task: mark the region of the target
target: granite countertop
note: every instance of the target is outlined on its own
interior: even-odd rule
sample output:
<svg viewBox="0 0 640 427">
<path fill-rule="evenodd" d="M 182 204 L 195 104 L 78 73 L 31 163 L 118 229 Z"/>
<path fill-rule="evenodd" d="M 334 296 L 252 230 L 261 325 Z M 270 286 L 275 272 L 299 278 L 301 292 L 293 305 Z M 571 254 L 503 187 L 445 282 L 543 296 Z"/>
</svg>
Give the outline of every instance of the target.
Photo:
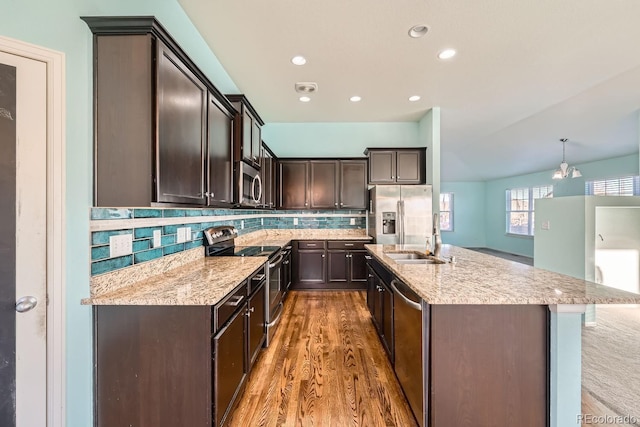
<svg viewBox="0 0 640 427">
<path fill-rule="evenodd" d="M 415 251 L 424 252 L 424 247 L 413 246 L 368 244 L 364 246 L 383 265 L 410 287 L 429 304 L 540 304 L 545 305 L 568 304 L 627 304 L 640 303 L 640 295 L 631 293 L 580 279 L 469 250 L 449 245 L 443 245 L 441 256 L 444 260 L 455 255 L 456 263 L 434 264 L 400 264 L 385 254 L 389 252 Z"/>
<path fill-rule="evenodd" d="M 204 257 L 203 248 L 199 247 L 183 252 L 138 265 L 91 277 L 90 297 L 82 300 L 82 304 L 89 305 L 214 305 L 267 261 L 267 257 Z M 283 230 L 262 230 L 238 237 L 235 241 L 236 246 L 278 246 L 283 247 L 293 240 L 355 240 L 372 241 L 363 229 L 325 229 L 319 230 L 297 229 L 285 229 Z"/>
<path fill-rule="evenodd" d="M 83 304 L 100 305 L 214 305 L 267 261 L 267 257 L 203 257 L 194 261 L 112 291 L 93 296 L 82 301 Z"/>
<path fill-rule="evenodd" d="M 260 246 L 278 246 L 283 247 L 288 244 L 293 240 L 360 240 L 366 242 L 370 242 L 373 238 L 365 234 L 366 230 L 356 229 L 283 229 L 279 230 L 272 229 L 268 230 L 263 230 L 252 233 L 247 236 L 239 236 L 236 240 L 236 245 L 241 246 L 247 246 L 251 245 Z"/>
</svg>

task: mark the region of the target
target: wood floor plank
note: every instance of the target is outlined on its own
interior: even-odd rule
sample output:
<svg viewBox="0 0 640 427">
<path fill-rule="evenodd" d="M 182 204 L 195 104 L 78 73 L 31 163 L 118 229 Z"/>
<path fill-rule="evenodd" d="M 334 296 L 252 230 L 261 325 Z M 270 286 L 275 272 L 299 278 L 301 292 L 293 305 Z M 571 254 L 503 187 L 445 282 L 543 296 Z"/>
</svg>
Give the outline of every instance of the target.
<svg viewBox="0 0 640 427">
<path fill-rule="evenodd" d="M 228 426 L 300 426 L 304 427 L 333 426 L 417 426 L 396 379 L 391 366 L 379 341 L 366 306 L 365 293 L 360 291 L 293 291 L 288 295 L 280 325 L 269 347 L 258 358 L 238 404 L 228 421 Z"/>
</svg>

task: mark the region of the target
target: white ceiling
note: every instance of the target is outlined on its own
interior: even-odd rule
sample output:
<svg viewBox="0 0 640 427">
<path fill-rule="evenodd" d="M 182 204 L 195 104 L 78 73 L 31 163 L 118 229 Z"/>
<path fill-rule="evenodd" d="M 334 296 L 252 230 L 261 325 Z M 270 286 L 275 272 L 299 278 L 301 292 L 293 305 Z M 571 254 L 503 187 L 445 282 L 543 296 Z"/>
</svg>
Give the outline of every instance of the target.
<svg viewBox="0 0 640 427">
<path fill-rule="evenodd" d="M 178 0 L 242 93 L 246 94 L 265 122 L 385 122 L 418 121 L 430 107 L 441 107 L 442 127 L 441 133 L 442 179 L 446 181 L 484 180 L 556 168 L 562 157 L 560 138 L 567 138 L 567 161 L 572 164 L 638 152 L 639 141 L 638 130 L 640 102 L 640 1 L 634 0 Z M 309 103 L 300 103 L 293 83 L 300 81 L 315 81 L 320 88 Z M 411 26 L 424 23 L 430 28 L 425 38 L 413 39 L 406 34 Z M 456 49 L 459 55 L 448 61 L 437 60 L 437 53 L 448 46 Z M 299 53 L 309 60 L 305 66 L 294 66 L 289 59 Z M 406 99 L 416 93 L 423 98 L 413 104 Z M 363 100 L 352 104 L 349 97 L 358 94 Z"/>
</svg>

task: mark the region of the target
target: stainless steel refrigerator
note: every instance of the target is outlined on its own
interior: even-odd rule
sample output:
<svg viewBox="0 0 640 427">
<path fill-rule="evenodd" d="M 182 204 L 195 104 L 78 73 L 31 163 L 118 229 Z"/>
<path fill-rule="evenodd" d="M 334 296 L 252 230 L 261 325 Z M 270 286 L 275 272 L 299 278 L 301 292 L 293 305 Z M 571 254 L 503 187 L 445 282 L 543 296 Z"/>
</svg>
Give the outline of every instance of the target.
<svg viewBox="0 0 640 427">
<path fill-rule="evenodd" d="M 370 209 L 368 216 L 368 234 L 375 238 L 375 242 L 379 244 L 412 244 L 425 246 L 432 235 L 432 185 L 377 185 L 369 190 Z"/>
</svg>

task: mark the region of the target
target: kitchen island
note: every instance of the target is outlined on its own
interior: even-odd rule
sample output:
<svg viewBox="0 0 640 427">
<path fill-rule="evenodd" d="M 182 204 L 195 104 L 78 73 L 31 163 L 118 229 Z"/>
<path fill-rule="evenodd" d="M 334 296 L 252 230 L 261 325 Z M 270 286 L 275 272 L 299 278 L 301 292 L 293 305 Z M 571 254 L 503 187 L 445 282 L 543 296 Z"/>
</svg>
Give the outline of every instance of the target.
<svg viewBox="0 0 640 427">
<path fill-rule="evenodd" d="M 554 426 L 576 425 L 580 411 L 580 364 L 581 314 L 588 303 L 639 303 L 640 296 L 582 280 L 448 245 L 443 246 L 441 257 L 445 261 L 455 257 L 455 262 L 421 264 L 397 260 L 398 253 L 414 254 L 418 258 L 423 257 L 425 247 L 392 245 L 366 245 L 370 258 L 369 304 L 381 338 L 395 367 L 396 373 L 419 423 L 425 426 L 505 425 Z"/>
</svg>

